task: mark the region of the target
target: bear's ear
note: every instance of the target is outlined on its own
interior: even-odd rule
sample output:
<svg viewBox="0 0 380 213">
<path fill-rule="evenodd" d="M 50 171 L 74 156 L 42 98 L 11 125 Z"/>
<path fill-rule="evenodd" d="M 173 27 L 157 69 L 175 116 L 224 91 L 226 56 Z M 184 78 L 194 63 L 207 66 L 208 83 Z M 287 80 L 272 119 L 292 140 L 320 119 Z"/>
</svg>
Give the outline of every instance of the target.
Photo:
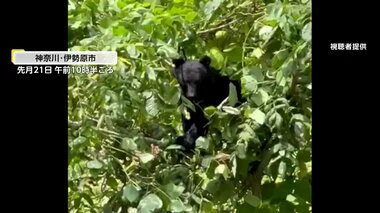
<svg viewBox="0 0 380 213">
<path fill-rule="evenodd" d="M 177 59 L 173 59 L 172 62 L 175 66 L 175 67 L 179 67 L 181 65 L 185 62 L 185 60 L 181 58 Z"/>
<path fill-rule="evenodd" d="M 207 67 L 209 67 L 209 66 L 211 62 L 211 58 L 210 57 L 206 55 L 207 56 L 204 56 L 199 60 L 200 62 L 201 63 Z"/>
</svg>

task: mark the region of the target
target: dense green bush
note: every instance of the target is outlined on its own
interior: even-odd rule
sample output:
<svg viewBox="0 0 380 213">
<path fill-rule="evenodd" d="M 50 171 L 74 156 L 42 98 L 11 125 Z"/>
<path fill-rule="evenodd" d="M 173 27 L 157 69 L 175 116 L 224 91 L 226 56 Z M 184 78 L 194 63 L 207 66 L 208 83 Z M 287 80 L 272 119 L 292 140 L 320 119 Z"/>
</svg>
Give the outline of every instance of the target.
<svg viewBox="0 0 380 213">
<path fill-rule="evenodd" d="M 69 0 L 69 45 L 71 50 L 114 50 L 118 52 L 118 63 L 110 73 L 69 74 L 69 212 L 89 213 L 94 212 L 245 212 L 249 213 L 256 212 L 311 212 L 311 89 L 311 2 L 307 0 L 282 1 L 260 0 L 253 1 L 235 0 L 139 0 Z M 198 58 L 206 54 L 212 57 L 212 65 L 220 69 L 223 74 L 243 81 L 243 92 L 249 101 L 239 108 L 230 107 L 228 101 L 219 107 L 210 107 L 204 110 L 212 122 L 209 137 L 198 139 L 196 154 L 179 162 L 181 153 L 173 143 L 175 137 L 182 134 L 180 96 L 179 88 L 171 72 L 171 59 L 179 56 L 177 50 L 178 44 L 184 47 L 188 58 Z M 249 163 L 256 160 L 261 162 L 256 173 L 252 175 L 248 174 Z M 264 151 L 259 150 L 260 145 L 268 141 Z"/>
</svg>

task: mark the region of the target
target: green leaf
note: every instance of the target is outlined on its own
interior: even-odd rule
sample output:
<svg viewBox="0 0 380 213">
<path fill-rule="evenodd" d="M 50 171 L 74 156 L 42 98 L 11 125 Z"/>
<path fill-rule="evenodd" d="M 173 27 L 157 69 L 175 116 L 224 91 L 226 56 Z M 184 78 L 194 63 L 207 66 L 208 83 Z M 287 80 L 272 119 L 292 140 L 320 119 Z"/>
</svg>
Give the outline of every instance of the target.
<svg viewBox="0 0 380 213">
<path fill-rule="evenodd" d="M 172 183 L 168 183 L 170 184 L 165 185 L 164 190 L 165 188 L 165 192 L 172 198 L 175 199 L 179 197 L 184 191 L 185 189 L 186 188 L 180 185 L 178 185 L 178 186 Z"/>
<path fill-rule="evenodd" d="M 142 163 L 146 164 L 147 163 L 153 160 L 154 158 L 154 156 L 152 154 L 148 153 L 142 153 L 144 154 L 140 154 L 139 157 Z"/>
<path fill-rule="evenodd" d="M 280 26 L 282 30 L 283 32 L 284 30 L 285 37 L 287 40 L 291 40 L 292 39 L 291 35 L 292 37 L 292 33 L 291 24 L 286 20 L 288 19 L 284 16 L 282 16 Z"/>
<path fill-rule="evenodd" d="M 259 197 L 252 195 L 248 194 L 244 196 L 244 201 L 252 206 L 257 208 L 258 207 L 260 206 L 261 202 L 260 198 L 257 198 Z"/>
<path fill-rule="evenodd" d="M 152 17 L 147 14 L 146 13 L 145 20 L 144 18 L 141 24 L 141 26 L 144 26 L 144 29 L 148 32 L 146 33 L 150 33 L 150 32 L 152 28 L 152 26 L 151 26 L 153 23 Z"/>
<path fill-rule="evenodd" d="M 303 27 L 302 32 L 302 37 L 305 41 L 310 42 L 311 40 L 311 22 L 308 23 Z"/>
<path fill-rule="evenodd" d="M 222 110 L 229 114 L 236 115 L 240 115 L 240 111 L 237 109 L 233 107 L 227 106 L 222 106 Z"/>
<path fill-rule="evenodd" d="M 311 186 L 307 178 L 305 178 L 296 182 L 295 187 L 295 195 L 299 196 L 303 199 L 309 202 L 311 202 L 312 195 L 311 190 Z"/>
<path fill-rule="evenodd" d="M 211 0 L 207 2 L 204 8 L 204 11 L 203 11 L 206 16 L 206 21 L 210 20 L 211 17 L 214 11 L 218 9 L 220 5 L 223 1 L 224 0 Z"/>
<path fill-rule="evenodd" d="M 82 197 L 78 197 L 74 199 L 74 208 L 78 209 L 80 207 L 81 203 L 81 201 Z"/>
<path fill-rule="evenodd" d="M 127 92 L 131 99 L 135 101 L 140 101 L 140 97 L 135 90 L 127 90 Z"/>
<path fill-rule="evenodd" d="M 92 161 L 87 162 L 87 167 L 91 169 L 99 169 L 103 167 L 103 165 L 100 161 L 96 160 L 92 160 Z"/>
<path fill-rule="evenodd" d="M 143 16 L 139 13 L 135 11 L 132 11 L 129 15 L 130 18 L 131 16 L 131 19 L 139 18 Z"/>
<path fill-rule="evenodd" d="M 205 199 L 203 199 L 202 202 L 202 207 L 201 205 L 202 210 L 201 213 L 217 213 L 217 211 L 214 207 L 213 209 L 213 204 Z"/>
<path fill-rule="evenodd" d="M 262 198 L 263 200 L 270 199 L 271 199 L 276 192 L 276 183 L 272 182 L 267 182 L 262 185 Z"/>
<path fill-rule="evenodd" d="M 281 115 L 277 112 L 274 112 L 269 118 L 268 120 L 271 126 L 273 127 L 280 128 L 283 121 L 283 119 Z"/>
<path fill-rule="evenodd" d="M 294 131 L 295 133 L 298 137 L 303 138 L 305 130 L 304 128 L 304 124 L 302 122 L 296 121 L 294 124 Z"/>
<path fill-rule="evenodd" d="M 223 49 L 223 52 L 226 57 L 228 57 L 228 60 L 232 62 L 237 62 L 241 61 L 242 57 L 242 52 L 243 50 L 241 46 L 237 44 L 231 44 L 226 47 L 228 48 Z"/>
<path fill-rule="evenodd" d="M 287 201 L 296 205 L 297 203 L 297 202 L 296 199 L 297 201 L 296 197 L 290 194 L 288 194 L 286 198 Z"/>
<path fill-rule="evenodd" d="M 203 168 L 208 169 L 212 160 L 213 160 L 213 157 L 211 156 L 206 156 L 204 157 L 203 158 L 201 163 L 202 167 L 205 167 Z"/>
<path fill-rule="evenodd" d="M 259 31 L 259 35 L 262 40 L 266 40 L 269 39 L 272 33 L 273 29 L 273 27 L 269 26 L 263 26 Z"/>
<path fill-rule="evenodd" d="M 231 173 L 232 173 L 234 177 L 236 177 L 237 169 L 237 161 L 236 157 L 233 157 L 232 160 L 232 164 Z"/>
<path fill-rule="evenodd" d="M 149 66 L 146 66 L 146 72 L 148 76 L 148 79 L 154 81 L 156 81 L 156 74 L 154 70 Z"/>
<path fill-rule="evenodd" d="M 223 67 L 224 63 L 224 59 L 223 55 L 220 50 L 216 47 L 214 47 L 209 50 L 210 56 L 212 60 L 211 62 L 211 66 L 215 67 L 217 69 L 221 69 Z"/>
<path fill-rule="evenodd" d="M 130 57 L 133 58 L 137 58 L 139 55 L 135 46 L 136 45 L 130 44 L 127 46 L 127 51 Z"/>
<path fill-rule="evenodd" d="M 99 0 L 98 7 L 97 9 L 100 11 L 105 11 L 104 8 L 109 6 L 106 2 L 105 0 Z M 91 4 L 97 2 L 95 1 L 85 1 L 87 2 L 91 2 Z M 95 9 L 93 8 L 97 5 L 94 5 L 90 8 Z"/>
<path fill-rule="evenodd" d="M 117 7 L 122 10 L 127 6 L 127 3 L 123 1 L 117 1 Z"/>
<path fill-rule="evenodd" d="M 259 59 L 261 58 L 261 57 L 264 53 L 264 51 L 260 48 L 256 48 L 252 53 L 253 56 Z"/>
<path fill-rule="evenodd" d="M 235 194 L 236 193 L 235 186 L 234 182 L 230 181 L 228 181 L 220 180 L 218 186 L 218 191 L 214 193 L 214 202 L 222 203 L 226 203 L 228 199 L 232 198 Z"/>
<path fill-rule="evenodd" d="M 97 36 L 93 36 L 93 37 L 83 39 L 80 41 L 80 45 L 85 46 L 92 44 L 98 37 Z"/>
<path fill-rule="evenodd" d="M 236 150 L 238 158 L 243 159 L 247 158 L 246 157 L 247 145 L 246 143 L 241 143 L 241 142 L 237 144 Z"/>
<path fill-rule="evenodd" d="M 138 207 L 139 212 L 144 213 L 151 213 L 162 208 L 163 204 L 162 200 L 156 195 L 154 194 L 150 194 L 145 197 L 139 202 Z"/>
<path fill-rule="evenodd" d="M 197 17 L 197 13 L 195 12 L 188 12 L 185 16 L 185 20 L 189 22 L 191 22 Z"/>
<path fill-rule="evenodd" d="M 114 20 L 110 17 L 104 17 L 104 18 L 100 20 L 99 24 L 102 28 L 106 29 L 113 25 L 115 21 L 116 20 Z"/>
<path fill-rule="evenodd" d="M 139 193 L 139 188 L 136 188 L 133 184 L 129 184 L 124 187 L 123 192 L 122 198 L 124 201 L 128 201 L 132 203 L 138 200 L 140 194 Z"/>
<path fill-rule="evenodd" d="M 273 153 L 277 153 L 282 147 L 282 145 L 283 144 L 279 143 L 275 145 L 274 145 L 273 149 Z"/>
<path fill-rule="evenodd" d="M 290 122 L 291 123 L 295 121 L 299 121 L 303 122 L 308 120 L 304 115 L 300 114 L 294 114 L 291 119 Z"/>
<path fill-rule="evenodd" d="M 278 69 L 284 62 L 287 58 L 289 54 L 290 53 L 286 50 L 288 49 L 283 49 L 278 51 L 277 52 L 276 50 L 275 55 L 272 60 L 272 66 L 274 69 Z"/>
<path fill-rule="evenodd" d="M 257 82 L 261 82 L 264 81 L 264 76 L 262 71 L 259 67 L 255 66 L 253 67 L 252 67 L 249 73 L 249 74 L 253 76 Z"/>
<path fill-rule="evenodd" d="M 129 138 L 123 138 L 121 144 L 121 148 L 127 151 L 133 151 L 137 149 L 137 145 L 133 139 Z"/>
<path fill-rule="evenodd" d="M 277 1 L 273 4 L 270 4 L 267 9 L 267 13 L 268 12 L 270 18 L 279 19 L 281 16 L 283 10 L 283 6 L 281 2 L 282 1 Z"/>
<path fill-rule="evenodd" d="M 279 165 L 280 161 L 278 160 L 276 161 L 272 163 L 271 163 L 270 167 L 269 171 L 270 169 L 270 172 L 272 179 L 276 180 L 278 176 Z"/>
<path fill-rule="evenodd" d="M 148 114 L 152 116 L 156 116 L 158 113 L 159 112 L 158 109 L 155 97 L 153 95 L 146 101 L 146 105 L 145 108 Z"/>
<path fill-rule="evenodd" d="M 305 87 L 308 88 L 310 90 L 312 90 L 312 83 L 309 84 Z"/>
<path fill-rule="evenodd" d="M 215 174 L 222 174 L 225 180 L 227 180 L 228 179 L 229 171 L 227 166 L 223 164 L 221 164 L 217 166 L 215 170 Z"/>
<path fill-rule="evenodd" d="M 294 208 L 295 206 L 288 202 L 281 202 L 280 206 L 280 210 L 279 213 L 285 213 L 294 212 Z"/>
<path fill-rule="evenodd" d="M 264 125 L 265 119 L 265 113 L 264 113 L 259 109 L 257 109 L 253 111 L 249 116 L 250 118 L 254 120 L 258 123 L 262 125 L 263 123 Z"/>
<path fill-rule="evenodd" d="M 267 104 L 268 100 L 269 100 L 269 96 L 267 92 L 264 90 L 259 90 L 259 93 L 261 97 L 261 100 L 263 104 Z"/>
<path fill-rule="evenodd" d="M 233 85 L 235 84 L 230 83 L 229 86 L 229 99 L 228 99 L 230 107 L 231 106 L 235 106 L 235 105 L 237 102 L 238 101 L 236 87 Z"/>
<path fill-rule="evenodd" d="M 118 183 L 116 179 L 112 177 L 109 177 L 107 180 L 107 185 L 111 187 L 112 189 L 117 190 L 118 188 Z"/>
<path fill-rule="evenodd" d="M 276 75 L 276 83 L 280 86 L 285 86 L 286 82 L 286 77 L 284 75 L 282 70 L 279 70 Z"/>
<path fill-rule="evenodd" d="M 220 181 L 216 179 L 213 179 L 211 180 L 207 183 L 206 190 L 211 193 L 213 194 L 217 193 L 218 189 L 219 191 L 220 185 Z"/>
<path fill-rule="evenodd" d="M 171 200 L 171 208 L 172 212 L 183 212 L 187 209 L 186 208 L 182 201 L 177 199 L 175 200 Z"/>
<path fill-rule="evenodd" d="M 287 170 L 286 166 L 286 162 L 285 161 L 281 161 L 278 168 L 278 173 L 282 176 L 284 176 L 286 172 L 286 168 Z"/>
<path fill-rule="evenodd" d="M 189 108 L 194 112 L 196 111 L 195 108 L 194 104 L 188 99 L 184 96 L 182 95 L 181 94 L 181 99 L 184 105 Z"/>
<path fill-rule="evenodd" d="M 206 107 L 204 110 L 204 111 L 206 115 L 206 116 L 211 117 L 217 110 L 217 108 L 213 106 L 209 106 L 211 107 Z"/>
<path fill-rule="evenodd" d="M 304 150 L 300 150 L 297 154 L 297 158 L 298 160 L 303 162 L 307 162 L 311 161 L 311 155 L 310 151 Z"/>
<path fill-rule="evenodd" d="M 215 39 L 220 41 L 224 41 L 224 38 L 225 40 L 227 36 L 227 32 L 224 30 L 220 30 L 216 32 L 215 35 Z M 226 52 L 224 49 L 223 52 Z"/>
<path fill-rule="evenodd" d="M 138 213 L 138 209 L 137 208 L 129 207 L 128 208 L 128 213 Z M 107 212 L 102 212 L 105 213 L 109 213 Z M 112 213 L 111 211 L 110 213 Z"/>
<path fill-rule="evenodd" d="M 207 138 L 200 136 L 202 137 L 198 137 L 196 140 L 196 147 L 200 148 L 201 149 L 208 150 L 210 143 L 209 145 L 209 140 Z"/>
<path fill-rule="evenodd" d="M 77 138 L 73 140 L 72 145 L 74 146 L 85 143 L 86 142 L 86 138 L 82 136 L 81 136 L 77 137 Z"/>
<path fill-rule="evenodd" d="M 169 58 L 178 58 L 179 56 L 178 52 L 173 47 L 166 45 L 162 45 L 164 46 L 159 47 L 157 51 L 158 54 L 163 54 L 165 56 Z"/>
<path fill-rule="evenodd" d="M 84 192 L 82 195 L 83 199 L 87 201 L 90 206 L 94 205 L 93 201 L 89 195 L 88 194 L 84 194 Z"/>
<path fill-rule="evenodd" d="M 81 27 L 82 25 L 82 21 L 78 20 L 77 22 L 76 20 L 74 24 L 70 26 L 72 29 L 77 29 Z"/>
<path fill-rule="evenodd" d="M 114 27 L 113 30 L 113 34 L 116 36 L 125 36 L 127 33 L 127 31 L 125 27 L 123 26 L 116 26 L 118 27 Z"/>
<path fill-rule="evenodd" d="M 248 93 L 255 92 L 257 89 L 257 80 L 251 76 L 247 75 L 246 75 L 244 76 L 243 76 L 241 80 L 242 80 L 243 87 Z"/>
<path fill-rule="evenodd" d="M 258 106 L 261 106 L 262 104 L 266 104 L 267 100 L 268 102 L 269 97 L 268 93 L 265 91 L 261 89 L 259 89 L 258 93 L 253 94 L 251 98 L 252 98 L 253 102 Z"/>
<path fill-rule="evenodd" d="M 298 205 L 295 207 L 296 212 L 299 213 L 309 213 L 311 212 L 310 207 L 311 206 L 305 203 L 302 203 Z"/>
<path fill-rule="evenodd" d="M 177 105 L 180 99 L 181 93 L 179 92 L 175 92 L 170 99 L 169 102 L 171 105 Z"/>
<path fill-rule="evenodd" d="M 239 133 L 239 141 L 243 141 L 247 142 L 251 140 L 255 135 L 254 130 L 253 130 L 251 125 L 245 124 L 244 123 L 243 129 L 244 130 Z M 252 110 L 251 109 L 247 109 L 245 113 L 249 113 L 247 112 Z M 250 115 L 246 116 L 249 117 L 249 116 Z"/>
<path fill-rule="evenodd" d="M 281 69 L 282 69 L 282 73 L 283 77 L 287 78 L 289 75 L 290 74 L 296 69 L 296 61 L 295 63 L 294 59 L 291 58 L 285 62 L 282 66 Z"/>
</svg>

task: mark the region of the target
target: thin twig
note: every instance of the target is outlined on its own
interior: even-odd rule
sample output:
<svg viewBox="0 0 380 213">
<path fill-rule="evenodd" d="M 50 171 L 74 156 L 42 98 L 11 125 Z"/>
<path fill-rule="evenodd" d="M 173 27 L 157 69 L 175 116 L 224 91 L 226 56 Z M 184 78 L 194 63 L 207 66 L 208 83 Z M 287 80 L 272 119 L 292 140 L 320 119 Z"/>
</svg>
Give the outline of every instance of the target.
<svg viewBox="0 0 380 213">
<path fill-rule="evenodd" d="M 221 25 L 217 27 L 201 31 L 197 32 L 198 36 L 199 35 L 207 33 L 216 31 L 222 29 L 231 25 L 239 21 L 240 20 L 236 19 L 228 23 Z"/>
<path fill-rule="evenodd" d="M 245 47 L 250 34 L 253 29 L 255 25 L 253 24 L 250 28 L 245 38 L 242 46 L 243 48 L 242 53 L 242 57 L 241 62 L 242 60 L 241 64 L 242 62 L 242 67 L 244 67 L 244 63 L 245 49 L 247 47 Z"/>
</svg>

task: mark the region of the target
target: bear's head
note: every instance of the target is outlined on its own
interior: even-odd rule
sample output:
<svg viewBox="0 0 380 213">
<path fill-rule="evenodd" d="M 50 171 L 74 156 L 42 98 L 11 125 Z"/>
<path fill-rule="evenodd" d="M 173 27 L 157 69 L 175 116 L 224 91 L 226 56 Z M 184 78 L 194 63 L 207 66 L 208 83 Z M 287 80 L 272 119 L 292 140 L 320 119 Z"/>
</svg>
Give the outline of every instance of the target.
<svg viewBox="0 0 380 213">
<path fill-rule="evenodd" d="M 196 100 L 200 98 L 202 94 L 200 92 L 203 88 L 207 87 L 208 82 L 210 79 L 210 71 L 209 73 L 210 68 L 211 58 L 207 56 L 203 56 L 200 60 L 185 60 L 181 58 L 173 60 L 174 67 L 173 71 L 176 78 L 182 90 L 183 95 L 187 98 L 191 100 Z"/>
</svg>

